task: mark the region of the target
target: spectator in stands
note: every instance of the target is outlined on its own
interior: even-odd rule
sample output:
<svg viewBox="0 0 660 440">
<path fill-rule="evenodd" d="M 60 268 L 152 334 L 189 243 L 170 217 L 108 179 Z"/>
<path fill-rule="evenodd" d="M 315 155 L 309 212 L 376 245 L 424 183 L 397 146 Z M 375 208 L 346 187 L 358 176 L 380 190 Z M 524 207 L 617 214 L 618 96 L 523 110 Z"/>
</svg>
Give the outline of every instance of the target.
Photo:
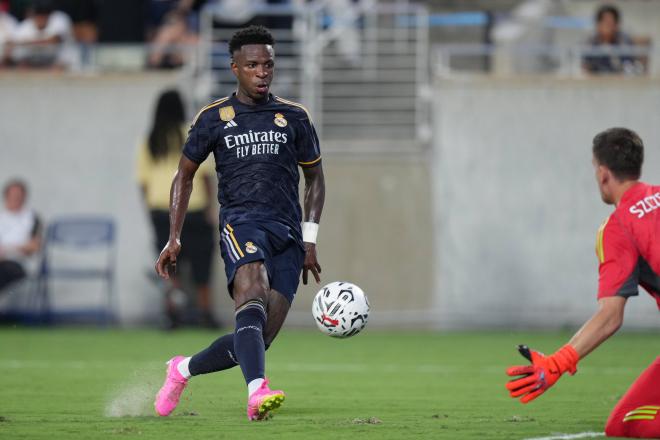
<svg viewBox="0 0 660 440">
<path fill-rule="evenodd" d="M 71 19 L 73 23 L 73 35 L 76 42 L 80 45 L 81 51 L 81 63 L 86 64 L 90 63 L 92 45 L 98 42 L 98 28 L 97 21 L 99 0 L 55 0 L 54 4 L 57 9 L 67 14 Z"/>
<path fill-rule="evenodd" d="M 14 179 L 7 182 L 3 190 L 4 204 L 4 209 L 0 211 L 0 291 L 11 284 L 24 278 L 26 274 L 24 264 L 27 258 L 39 250 L 41 242 L 41 231 L 40 222 L 35 212 L 26 205 L 28 192 L 26 184 L 22 180 Z"/>
<path fill-rule="evenodd" d="M 3 2 L 0 6 L 0 66 L 5 65 L 9 60 L 9 51 L 6 47 L 6 43 L 9 42 L 11 37 L 15 31 L 17 24 L 16 20 L 6 10 L 7 5 Z"/>
<path fill-rule="evenodd" d="M 169 196 L 172 177 L 176 171 L 186 135 L 184 107 L 180 94 L 173 89 L 162 93 L 158 100 L 150 133 L 147 141 L 142 146 L 139 152 L 137 168 L 138 180 L 146 207 L 149 211 L 155 234 L 155 248 L 158 254 L 169 240 Z M 210 161 L 205 161 L 195 176 L 188 209 L 182 232 L 182 239 L 188 244 L 179 256 L 179 262 L 189 262 L 191 266 L 191 275 L 197 291 L 197 303 L 200 310 L 200 324 L 209 327 L 218 326 L 212 314 L 209 282 L 214 244 L 214 219 L 212 196 L 214 168 Z M 168 326 L 173 328 L 180 324 L 181 318 L 174 296 L 182 287 L 176 275 L 166 293 L 166 309 L 169 320 Z"/>
<path fill-rule="evenodd" d="M 625 54 L 625 50 L 631 50 L 635 45 L 634 40 L 620 30 L 621 16 L 617 7 L 610 5 L 604 5 L 598 9 L 595 17 L 596 33 L 589 39 L 588 44 L 595 53 L 583 56 L 583 64 L 586 71 L 593 74 L 633 74 L 643 72 L 644 68 L 639 59 L 631 54 Z"/>
<path fill-rule="evenodd" d="M 180 67 L 184 62 L 185 54 L 181 47 L 196 43 L 199 30 L 199 11 L 206 1 L 202 0 L 150 0 L 150 30 L 152 46 L 148 60 L 148 66 L 152 68 L 171 68 Z"/>
<path fill-rule="evenodd" d="M 33 0 L 29 12 L 29 16 L 18 25 L 9 44 L 11 62 L 21 67 L 68 67 L 75 63 L 75 50 L 72 46 L 73 38 L 71 19 L 62 11 L 54 11 L 52 0 Z"/>
</svg>

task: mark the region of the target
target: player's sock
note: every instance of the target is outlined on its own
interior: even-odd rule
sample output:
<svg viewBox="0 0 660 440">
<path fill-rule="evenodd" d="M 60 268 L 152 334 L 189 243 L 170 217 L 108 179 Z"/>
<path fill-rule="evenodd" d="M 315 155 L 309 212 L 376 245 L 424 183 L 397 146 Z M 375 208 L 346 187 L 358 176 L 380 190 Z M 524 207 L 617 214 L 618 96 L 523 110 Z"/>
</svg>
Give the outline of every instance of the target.
<svg viewBox="0 0 660 440">
<path fill-rule="evenodd" d="M 236 310 L 236 329 L 234 335 L 234 349 L 246 382 L 249 383 L 256 379 L 264 379 L 265 363 L 265 346 L 263 336 L 263 331 L 266 321 L 266 314 L 264 305 L 261 300 L 250 300 Z"/>
<path fill-rule="evenodd" d="M 660 438 L 660 388 L 658 384 L 660 380 L 660 357 L 658 357 L 638 378 L 617 404 L 610 415 L 605 428 L 606 435 L 613 437 L 656 438 Z"/>
<path fill-rule="evenodd" d="M 253 380 L 248 383 L 248 397 L 251 395 L 260 388 L 262 384 L 265 380 L 264 378 L 258 378 Z"/>
<path fill-rule="evenodd" d="M 234 334 L 232 333 L 223 336 L 214 341 L 210 346 L 193 356 L 190 361 L 188 366 L 191 376 L 210 373 L 224 370 L 232 368 L 238 364 L 234 349 Z"/>
<path fill-rule="evenodd" d="M 176 367 L 180 374 L 181 374 L 183 378 L 188 379 L 192 376 L 189 370 L 189 363 L 191 359 L 191 357 L 186 357 L 178 363 Z"/>
</svg>

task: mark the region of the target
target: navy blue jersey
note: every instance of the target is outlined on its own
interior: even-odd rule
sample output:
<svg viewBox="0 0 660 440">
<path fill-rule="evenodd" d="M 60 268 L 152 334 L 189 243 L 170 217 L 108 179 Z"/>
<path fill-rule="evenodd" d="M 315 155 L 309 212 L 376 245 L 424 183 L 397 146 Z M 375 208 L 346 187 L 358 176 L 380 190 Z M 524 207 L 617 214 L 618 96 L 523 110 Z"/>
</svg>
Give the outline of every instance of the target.
<svg viewBox="0 0 660 440">
<path fill-rule="evenodd" d="M 265 220 L 281 222 L 291 228 L 300 242 L 302 216 L 298 193 L 299 177 L 298 167 L 313 167 L 321 164 L 321 159 L 318 138 L 307 110 L 299 104 L 271 95 L 267 103 L 251 106 L 242 103 L 234 95 L 216 101 L 202 109 L 194 119 L 182 154 L 195 163 L 202 163 L 210 153 L 214 154 L 218 179 L 218 199 L 221 206 L 221 224 Z"/>
</svg>

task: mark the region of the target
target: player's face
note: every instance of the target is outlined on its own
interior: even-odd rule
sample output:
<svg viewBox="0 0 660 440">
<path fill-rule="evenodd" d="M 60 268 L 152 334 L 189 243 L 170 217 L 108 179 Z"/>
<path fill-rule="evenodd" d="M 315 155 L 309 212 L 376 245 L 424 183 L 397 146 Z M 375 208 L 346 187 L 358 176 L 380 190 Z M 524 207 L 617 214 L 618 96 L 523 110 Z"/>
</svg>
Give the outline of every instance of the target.
<svg viewBox="0 0 660 440">
<path fill-rule="evenodd" d="M 611 179 L 611 174 L 607 168 L 599 164 L 595 158 L 593 158 L 592 163 L 594 167 L 596 179 L 603 202 L 607 204 L 613 204 L 614 202 L 611 193 L 609 189 L 609 183 Z"/>
<path fill-rule="evenodd" d="M 5 197 L 5 208 L 9 211 L 19 211 L 22 207 L 25 201 L 25 194 L 22 188 L 17 185 L 13 185 L 6 190 Z"/>
<path fill-rule="evenodd" d="M 240 50 L 234 52 L 233 61 L 231 66 L 232 70 L 238 81 L 238 90 L 237 95 L 239 99 L 244 98 L 252 102 L 258 102 L 267 98 L 274 73 L 274 54 L 272 46 L 261 44 L 243 45 Z"/>
</svg>

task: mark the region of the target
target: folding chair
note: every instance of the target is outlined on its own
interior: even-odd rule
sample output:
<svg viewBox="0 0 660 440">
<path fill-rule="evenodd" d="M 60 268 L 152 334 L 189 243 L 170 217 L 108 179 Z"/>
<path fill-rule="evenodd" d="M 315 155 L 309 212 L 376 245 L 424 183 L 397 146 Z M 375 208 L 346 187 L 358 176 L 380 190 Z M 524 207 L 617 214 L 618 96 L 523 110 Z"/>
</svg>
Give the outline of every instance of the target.
<svg viewBox="0 0 660 440">
<path fill-rule="evenodd" d="M 115 321 L 115 294 L 114 290 L 116 253 L 115 239 L 116 233 L 113 218 L 94 216 L 71 216 L 52 219 L 46 231 L 37 278 L 34 308 L 38 309 L 43 323 L 51 323 L 67 321 L 94 321 L 109 324 Z M 53 280 L 100 280 L 106 285 L 102 292 L 105 297 L 105 302 L 97 307 L 57 310 L 53 309 L 53 297 L 55 292 Z M 58 257 L 58 253 L 68 255 L 69 258 Z"/>
</svg>

